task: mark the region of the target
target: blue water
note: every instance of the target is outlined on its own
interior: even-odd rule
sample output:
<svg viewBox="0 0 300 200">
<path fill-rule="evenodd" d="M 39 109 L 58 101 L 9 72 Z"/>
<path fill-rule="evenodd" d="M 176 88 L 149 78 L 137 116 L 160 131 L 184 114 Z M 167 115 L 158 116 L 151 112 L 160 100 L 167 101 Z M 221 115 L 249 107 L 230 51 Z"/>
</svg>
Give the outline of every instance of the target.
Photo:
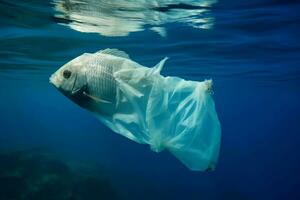
<svg viewBox="0 0 300 200">
<path fill-rule="evenodd" d="M 300 137 L 300 18 L 298 1 L 271 0 L 239 1 L 234 0 L 204 1 L 179 1 L 174 0 L 158 1 L 111 1 L 83 0 L 79 1 L 65 0 L 42 1 L 34 0 L 0 0 L 0 151 L 20 151 L 38 148 L 74 163 L 101 168 L 112 184 L 121 199 L 187 199 L 220 200 L 299 199 Z M 219 162 L 215 171 L 207 173 L 190 171 L 167 152 L 153 153 L 148 146 L 140 145 L 114 133 L 99 122 L 91 114 L 77 106 L 57 91 L 49 84 L 48 77 L 65 63 L 85 52 L 93 52 L 106 48 L 118 48 L 128 53 L 132 59 L 146 66 L 152 67 L 165 56 L 169 57 L 162 74 L 200 81 L 211 77 L 214 81 L 214 96 L 216 107 L 222 127 L 222 142 Z"/>
</svg>

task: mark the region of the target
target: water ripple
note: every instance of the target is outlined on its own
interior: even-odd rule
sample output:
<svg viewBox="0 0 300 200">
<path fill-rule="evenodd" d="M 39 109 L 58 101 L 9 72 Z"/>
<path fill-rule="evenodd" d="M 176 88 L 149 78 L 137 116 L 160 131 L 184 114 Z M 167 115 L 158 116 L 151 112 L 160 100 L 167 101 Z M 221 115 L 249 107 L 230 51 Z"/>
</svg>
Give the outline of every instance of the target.
<svg viewBox="0 0 300 200">
<path fill-rule="evenodd" d="M 141 0 L 137 1 L 119 0 L 108 1 L 102 0 L 54 0 L 55 10 L 58 12 L 55 15 L 55 19 L 62 24 L 66 25 L 73 29 L 81 32 L 98 33 L 104 36 L 126 36 L 132 32 L 144 31 L 146 27 L 162 36 L 166 36 L 166 31 L 164 27 L 164 24 L 175 22 L 180 22 L 199 29 L 208 29 L 213 26 L 214 20 L 209 14 L 210 7 L 215 3 L 215 0 L 203 0 L 197 1 L 193 0 L 183 1 L 177 0 L 147 1 Z"/>
</svg>

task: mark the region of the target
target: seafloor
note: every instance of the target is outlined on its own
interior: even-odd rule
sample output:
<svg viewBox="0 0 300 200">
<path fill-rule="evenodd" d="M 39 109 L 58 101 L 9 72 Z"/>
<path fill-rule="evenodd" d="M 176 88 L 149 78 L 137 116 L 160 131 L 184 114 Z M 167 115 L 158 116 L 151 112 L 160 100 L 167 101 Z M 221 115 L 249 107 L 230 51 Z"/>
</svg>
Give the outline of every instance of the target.
<svg viewBox="0 0 300 200">
<path fill-rule="evenodd" d="M 76 169 L 60 159 L 45 153 L 34 153 L 31 151 L 15 151 L 17 152 L 4 153 L 0 153 L 0 200 L 81 200 L 120 199 L 111 185 L 108 179 L 99 174 L 99 172 L 93 172 L 89 169 L 77 168 Z"/>
</svg>

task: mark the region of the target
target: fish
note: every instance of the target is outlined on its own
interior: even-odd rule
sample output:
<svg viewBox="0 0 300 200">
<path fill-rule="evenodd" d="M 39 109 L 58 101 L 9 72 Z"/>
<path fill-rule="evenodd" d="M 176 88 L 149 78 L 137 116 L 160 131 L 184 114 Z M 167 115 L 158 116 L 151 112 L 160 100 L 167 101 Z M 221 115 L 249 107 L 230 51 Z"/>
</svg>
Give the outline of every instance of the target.
<svg viewBox="0 0 300 200">
<path fill-rule="evenodd" d="M 187 167 L 192 170 L 201 171 L 210 171 L 215 169 L 219 154 L 221 137 L 221 126 L 217 114 L 212 96 L 212 80 L 197 81 L 187 80 L 178 77 L 162 76 L 161 71 L 168 58 L 162 59 L 158 64 L 153 67 L 146 67 L 132 60 L 126 52 L 116 49 L 105 49 L 92 53 L 85 53 L 68 62 L 50 76 L 50 81 L 61 93 L 81 107 L 91 112 L 93 115 L 114 132 L 126 137 L 129 139 L 141 144 L 148 144 L 153 152 L 160 152 L 166 149 L 178 159 Z"/>
</svg>

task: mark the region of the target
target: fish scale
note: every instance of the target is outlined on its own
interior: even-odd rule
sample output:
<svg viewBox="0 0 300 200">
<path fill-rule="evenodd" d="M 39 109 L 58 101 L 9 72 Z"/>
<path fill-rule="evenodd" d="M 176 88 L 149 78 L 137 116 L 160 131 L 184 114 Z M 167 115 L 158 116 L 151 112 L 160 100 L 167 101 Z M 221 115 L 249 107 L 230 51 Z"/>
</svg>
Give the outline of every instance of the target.
<svg viewBox="0 0 300 200">
<path fill-rule="evenodd" d="M 116 90 L 116 83 L 113 77 L 113 67 L 108 65 L 104 65 L 100 63 L 98 58 L 92 62 L 88 68 L 87 73 L 88 92 L 89 94 L 98 98 L 112 102 L 116 101 L 115 100 Z"/>
</svg>

